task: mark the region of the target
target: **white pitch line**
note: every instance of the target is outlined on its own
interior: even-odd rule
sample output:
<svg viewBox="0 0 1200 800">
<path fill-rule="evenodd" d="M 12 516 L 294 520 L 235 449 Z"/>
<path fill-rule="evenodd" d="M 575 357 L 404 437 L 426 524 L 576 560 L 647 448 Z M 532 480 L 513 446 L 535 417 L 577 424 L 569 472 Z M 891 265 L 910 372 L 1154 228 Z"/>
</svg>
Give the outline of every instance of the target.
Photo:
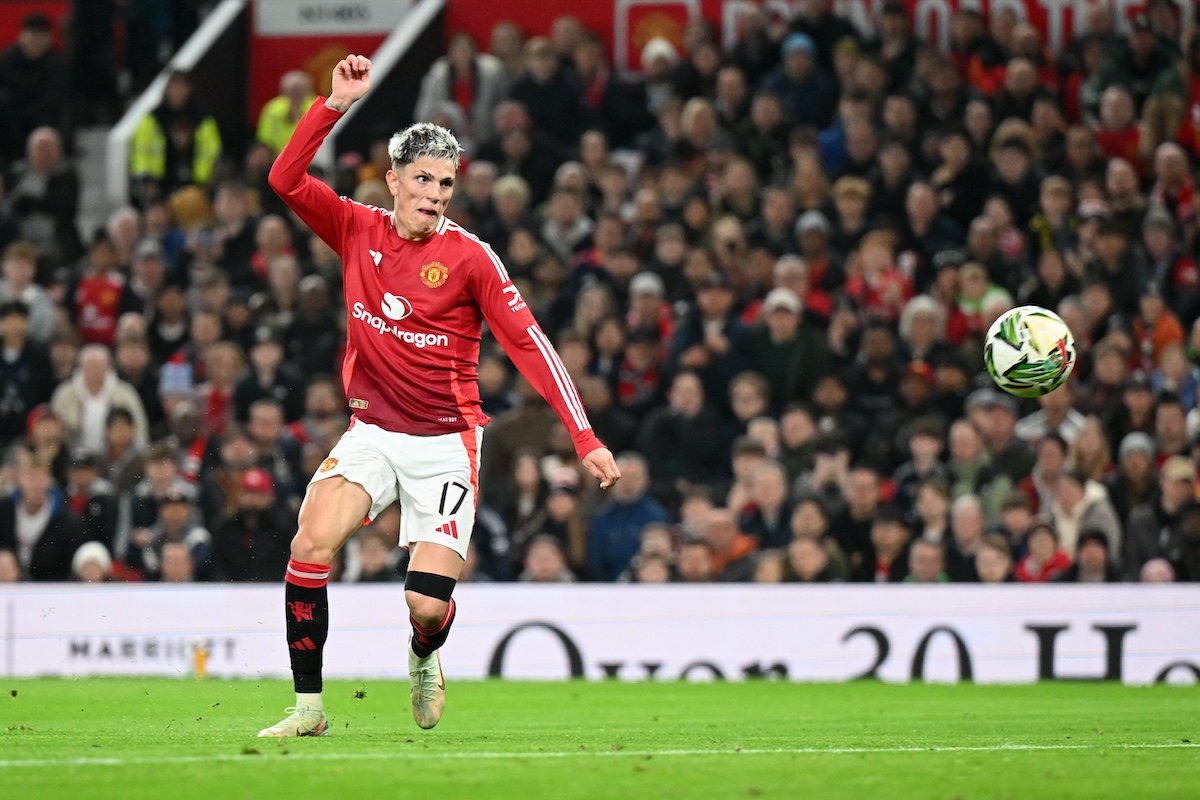
<svg viewBox="0 0 1200 800">
<path fill-rule="evenodd" d="M 685 749 L 659 750 L 594 750 L 511 752 L 408 752 L 332 753 L 308 752 L 295 754 L 301 759 L 334 761 L 347 760 L 438 759 L 471 760 L 538 759 L 605 757 L 679 757 L 702 756 L 791 755 L 825 755 L 915 753 L 944 753 L 1129 749 L 1134 750 L 1169 749 L 1200 749 L 1200 744 L 1179 743 L 1056 744 L 1029 744 L 1011 743 L 983 746 L 901 747 Z M 221 754 L 189 756 L 135 757 L 89 757 L 50 759 L 0 760 L 0 769 L 87 766 L 114 766 L 173 765 L 202 763 L 243 761 L 249 763 L 258 755 L 282 757 L 267 750 L 257 754 Z"/>
</svg>

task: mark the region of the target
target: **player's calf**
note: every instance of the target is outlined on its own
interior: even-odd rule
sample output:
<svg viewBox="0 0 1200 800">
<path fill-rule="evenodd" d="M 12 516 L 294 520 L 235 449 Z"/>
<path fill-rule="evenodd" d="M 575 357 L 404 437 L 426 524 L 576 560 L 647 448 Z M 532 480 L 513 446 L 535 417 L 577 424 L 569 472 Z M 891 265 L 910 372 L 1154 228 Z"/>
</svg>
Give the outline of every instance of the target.
<svg viewBox="0 0 1200 800">
<path fill-rule="evenodd" d="M 410 570 L 406 578 L 406 597 L 410 610 L 411 635 L 408 658 L 413 716 L 418 725 L 425 729 L 433 728 L 440 720 L 445 706 L 445 688 L 438 649 L 446 642 L 455 614 L 455 604 L 451 596 L 456 581 L 446 576 Z"/>
<path fill-rule="evenodd" d="M 410 620 L 413 630 L 413 649 L 418 657 L 423 658 L 440 648 L 446 641 L 456 613 L 452 593 L 457 581 L 449 577 L 430 573 L 409 571 L 405 580 L 406 598 L 410 611 Z"/>
</svg>

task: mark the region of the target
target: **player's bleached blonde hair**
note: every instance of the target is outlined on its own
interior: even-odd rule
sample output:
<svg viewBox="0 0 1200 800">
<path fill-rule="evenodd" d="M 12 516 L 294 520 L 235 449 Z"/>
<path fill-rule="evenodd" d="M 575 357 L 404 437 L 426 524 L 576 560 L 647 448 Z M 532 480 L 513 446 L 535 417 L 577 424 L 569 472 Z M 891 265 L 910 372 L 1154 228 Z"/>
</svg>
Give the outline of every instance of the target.
<svg viewBox="0 0 1200 800">
<path fill-rule="evenodd" d="M 395 133 L 389 141 L 388 152 L 395 170 L 422 158 L 444 159 L 452 161 L 457 171 L 463 149 L 454 135 L 447 129 L 429 122 L 422 122 L 410 126 L 402 131 Z"/>
</svg>

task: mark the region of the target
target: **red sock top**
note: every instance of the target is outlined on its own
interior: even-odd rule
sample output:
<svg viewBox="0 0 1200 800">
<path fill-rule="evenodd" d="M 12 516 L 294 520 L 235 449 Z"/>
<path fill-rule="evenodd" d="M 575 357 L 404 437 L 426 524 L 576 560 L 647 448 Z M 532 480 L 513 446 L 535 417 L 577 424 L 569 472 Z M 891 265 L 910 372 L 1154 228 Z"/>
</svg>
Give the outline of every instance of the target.
<svg viewBox="0 0 1200 800">
<path fill-rule="evenodd" d="M 451 598 L 448 602 L 447 609 L 441 621 L 434 628 L 426 628 L 418 623 L 410 614 L 410 621 L 414 628 L 420 633 L 427 636 L 437 634 L 446 628 L 453 616 L 455 607 L 454 600 Z"/>
<path fill-rule="evenodd" d="M 306 588 L 321 588 L 327 585 L 329 580 L 331 564 L 317 564 L 301 562 L 290 558 L 285 577 L 286 582 Z"/>
</svg>

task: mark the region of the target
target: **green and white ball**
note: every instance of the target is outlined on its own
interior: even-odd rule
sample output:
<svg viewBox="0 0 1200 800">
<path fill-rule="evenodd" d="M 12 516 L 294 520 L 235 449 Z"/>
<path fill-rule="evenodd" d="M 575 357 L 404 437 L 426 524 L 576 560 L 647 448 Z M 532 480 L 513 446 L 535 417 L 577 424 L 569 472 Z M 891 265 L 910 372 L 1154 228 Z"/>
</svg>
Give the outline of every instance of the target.
<svg viewBox="0 0 1200 800">
<path fill-rule="evenodd" d="M 1054 312 L 1038 306 L 1022 306 L 1008 311 L 998 318 L 989 329 L 985 342 L 984 359 L 988 372 L 1000 388 L 1015 396 L 1029 398 L 1042 396 L 1063 385 L 1070 376 L 1076 360 L 1075 343 L 1071 332 L 1065 322 Z"/>
</svg>

